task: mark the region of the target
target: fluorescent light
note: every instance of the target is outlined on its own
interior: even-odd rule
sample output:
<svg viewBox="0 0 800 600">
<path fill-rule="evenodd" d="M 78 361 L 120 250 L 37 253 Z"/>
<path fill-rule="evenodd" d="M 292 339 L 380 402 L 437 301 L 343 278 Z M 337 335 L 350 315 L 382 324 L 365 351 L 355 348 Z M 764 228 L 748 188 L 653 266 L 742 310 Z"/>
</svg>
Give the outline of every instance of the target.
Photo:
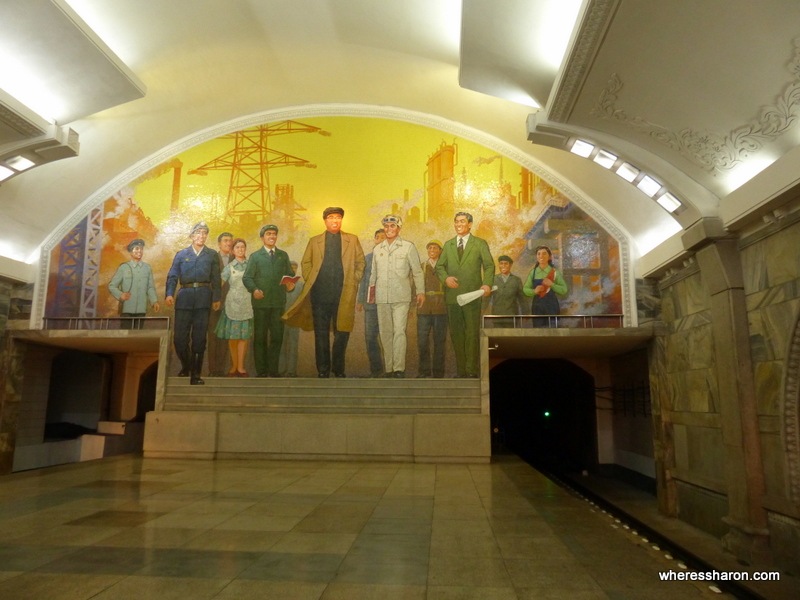
<svg viewBox="0 0 800 600">
<path fill-rule="evenodd" d="M 628 163 L 624 163 L 617 169 L 616 174 L 618 175 L 626 181 L 633 182 L 635 178 L 639 175 L 640 171 Z"/>
<path fill-rule="evenodd" d="M 4 161 L 6 165 L 17 171 L 23 171 L 36 165 L 36 163 L 22 156 L 15 156 Z"/>
<path fill-rule="evenodd" d="M 614 165 L 618 158 L 617 156 L 605 150 L 600 149 L 594 159 L 594 162 L 604 167 L 605 168 L 610 169 Z"/>
<path fill-rule="evenodd" d="M 1 165 L 0 166 L 0 181 L 3 181 L 7 179 L 16 174 L 16 172 L 12 170 Z"/>
<path fill-rule="evenodd" d="M 538 22 L 530 24 L 538 31 L 531 31 L 531 37 L 536 43 L 536 51 L 547 64 L 555 71 L 560 67 L 567 49 L 571 35 L 575 27 L 579 12 L 582 3 L 578 0 L 549 0 L 545 2 L 539 2 L 537 6 L 541 13 Z"/>
<path fill-rule="evenodd" d="M 672 213 L 682 206 L 682 203 L 671 193 L 667 192 L 656 199 L 657 203 L 667 210 L 668 212 Z"/>
<path fill-rule="evenodd" d="M 662 188 L 661 184 L 656 181 L 648 176 L 644 176 L 640 182 L 637 185 L 638 188 L 647 195 L 652 198 Z"/>
<path fill-rule="evenodd" d="M 578 139 L 573 143 L 570 151 L 575 154 L 584 158 L 588 158 L 591 154 L 595 147 L 591 144 L 582 140 Z"/>
</svg>

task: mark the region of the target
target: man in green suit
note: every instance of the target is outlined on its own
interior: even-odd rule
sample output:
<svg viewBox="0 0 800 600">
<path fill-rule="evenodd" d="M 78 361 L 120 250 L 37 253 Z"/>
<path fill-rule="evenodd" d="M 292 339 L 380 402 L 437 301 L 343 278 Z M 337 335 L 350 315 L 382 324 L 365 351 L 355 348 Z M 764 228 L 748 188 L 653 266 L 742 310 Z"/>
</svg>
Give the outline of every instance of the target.
<svg viewBox="0 0 800 600">
<path fill-rule="evenodd" d="M 284 276 L 295 276 L 287 252 L 276 247 L 278 227 L 270 224 L 262 227 L 260 231 L 263 247 L 250 255 L 242 281 L 245 287 L 251 294 L 254 317 L 254 355 L 257 377 L 277 377 L 279 373 L 279 358 L 283 340 L 284 324 L 281 318 L 286 304 L 286 292 L 294 289 L 294 282 L 280 283 Z"/>
<path fill-rule="evenodd" d="M 458 377 L 478 378 L 480 374 L 479 355 L 479 337 L 481 310 L 482 302 L 475 300 L 460 307 L 457 301 L 457 295 L 482 289 L 485 297 L 490 294 L 494 275 L 494 262 L 486 241 L 470 234 L 473 221 L 471 213 L 459 212 L 455 214 L 454 225 L 456 237 L 445 242 L 442 253 L 436 266 L 436 274 L 445 286 L 445 296 L 451 340 L 454 348 Z"/>
</svg>

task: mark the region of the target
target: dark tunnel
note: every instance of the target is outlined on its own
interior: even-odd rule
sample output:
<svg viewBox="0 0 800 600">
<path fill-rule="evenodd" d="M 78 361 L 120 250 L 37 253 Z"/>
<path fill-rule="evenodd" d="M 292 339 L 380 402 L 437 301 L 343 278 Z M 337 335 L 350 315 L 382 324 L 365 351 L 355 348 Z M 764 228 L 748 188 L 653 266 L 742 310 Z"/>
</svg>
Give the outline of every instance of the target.
<svg viewBox="0 0 800 600">
<path fill-rule="evenodd" d="M 492 444 L 492 454 L 514 453 L 538 468 L 561 472 L 578 472 L 591 469 L 598 463 L 596 424 L 593 377 L 570 361 L 559 359 L 510 359 L 496 366 L 490 371 Z"/>
</svg>

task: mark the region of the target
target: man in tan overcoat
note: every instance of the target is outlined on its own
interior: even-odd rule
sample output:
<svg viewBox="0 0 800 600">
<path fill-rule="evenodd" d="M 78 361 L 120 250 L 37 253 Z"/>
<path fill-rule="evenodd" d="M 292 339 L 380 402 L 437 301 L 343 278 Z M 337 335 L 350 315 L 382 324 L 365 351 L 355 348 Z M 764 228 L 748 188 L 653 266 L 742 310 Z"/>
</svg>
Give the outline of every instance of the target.
<svg viewBox="0 0 800 600">
<path fill-rule="evenodd" d="M 350 333 L 354 326 L 357 290 L 365 268 L 365 256 L 357 236 L 341 231 L 344 209 L 337 207 L 328 207 L 322 212 L 327 231 L 310 239 L 301 262 L 302 274 L 306 284 L 301 294 L 283 316 L 288 325 L 315 331 L 315 356 L 318 377 L 328 378 L 332 372 L 336 377 L 345 377 L 345 355 Z M 334 333 L 333 347 L 330 342 L 331 327 Z"/>
</svg>

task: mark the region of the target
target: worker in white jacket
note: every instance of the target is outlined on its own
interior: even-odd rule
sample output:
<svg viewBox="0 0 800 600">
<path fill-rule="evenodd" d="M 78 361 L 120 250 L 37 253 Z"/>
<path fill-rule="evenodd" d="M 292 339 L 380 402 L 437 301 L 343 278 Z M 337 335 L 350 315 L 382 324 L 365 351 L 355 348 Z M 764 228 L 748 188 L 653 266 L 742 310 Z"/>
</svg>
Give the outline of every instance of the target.
<svg viewBox="0 0 800 600">
<path fill-rule="evenodd" d="M 379 333 L 383 351 L 386 376 L 400 378 L 405 377 L 405 371 L 407 340 L 406 331 L 408 316 L 412 301 L 412 277 L 416 292 L 416 307 L 422 306 L 425 300 L 424 276 L 420 264 L 419 255 L 414 244 L 401 238 L 399 234 L 402 227 L 402 219 L 395 215 L 387 215 L 381 220 L 387 238 L 374 248 L 371 274 L 369 300 L 375 302 L 377 306 Z"/>
</svg>

